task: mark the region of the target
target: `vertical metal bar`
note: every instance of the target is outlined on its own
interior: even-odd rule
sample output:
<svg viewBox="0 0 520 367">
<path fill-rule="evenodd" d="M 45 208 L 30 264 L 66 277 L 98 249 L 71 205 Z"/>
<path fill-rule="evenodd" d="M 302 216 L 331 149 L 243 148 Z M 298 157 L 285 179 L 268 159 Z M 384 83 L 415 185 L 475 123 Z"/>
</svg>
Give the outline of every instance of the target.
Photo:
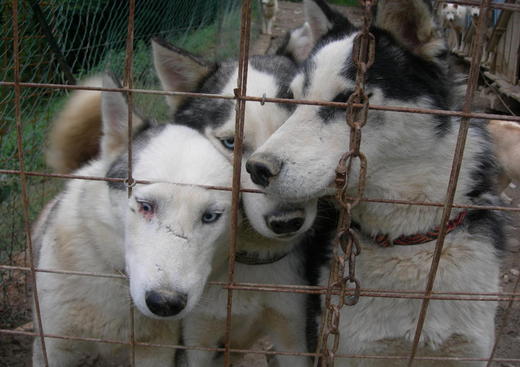
<svg viewBox="0 0 520 367">
<path fill-rule="evenodd" d="M 133 87 L 133 51 L 134 37 L 135 15 L 135 0 L 129 0 L 129 9 L 125 59 L 125 66 L 123 80 L 123 84 L 124 88 L 128 89 L 126 93 L 128 106 L 128 128 L 127 126 L 128 141 L 127 154 L 128 154 L 127 177 L 126 181 L 128 196 L 129 199 L 132 194 L 132 189 L 135 183 L 132 172 L 133 168 L 132 164 L 133 152 L 132 148 L 133 112 L 134 108 L 133 99 L 133 94 L 131 90 Z M 129 337 L 131 346 L 130 355 L 130 365 L 135 367 L 135 319 L 133 303 L 130 294 L 129 299 L 130 334 Z"/>
<path fill-rule="evenodd" d="M 461 119 L 455 151 L 445 203 L 443 210 L 442 220 L 440 228 L 440 233 L 436 245 L 425 291 L 425 296 L 431 296 L 442 251 L 448 223 L 450 217 L 462 161 L 469 125 L 469 117 L 463 117 Z M 463 107 L 463 112 L 467 113 L 471 111 L 471 106 L 476 88 L 478 84 L 478 79 L 480 68 L 480 62 L 482 54 L 482 44 L 486 17 L 489 7 L 490 0 L 483 0 L 480 7 L 480 14 L 476 33 L 472 43 L 471 50 L 472 59 L 468 79 L 468 84 Z M 408 363 L 408 367 L 411 367 L 415 358 L 425 320 L 426 314 L 429 304 L 430 298 L 425 298 L 422 303 L 414 337 L 412 351 Z"/>
<path fill-rule="evenodd" d="M 32 243 L 31 231 L 29 213 L 29 203 L 27 189 L 27 178 L 25 172 L 24 154 L 23 145 L 23 130 L 21 118 L 21 97 L 20 56 L 19 52 L 20 46 L 18 16 L 18 0 L 12 0 L 13 41 L 14 71 L 14 91 L 15 113 L 17 136 L 17 147 L 20 172 L 20 176 L 21 190 L 23 205 L 24 227 L 26 235 L 27 247 L 29 251 L 29 261 L 31 272 L 31 276 L 33 284 L 34 310 L 36 313 L 36 321 L 38 326 L 43 357 L 45 366 L 49 366 L 44 336 L 38 293 L 38 289 L 36 279 L 36 273 L 34 263 L 35 258 Z"/>
<path fill-rule="evenodd" d="M 245 108 L 246 101 L 241 98 L 246 95 L 248 68 L 251 16 L 251 0 L 244 0 L 242 4 L 241 19 L 240 42 L 240 47 L 237 88 L 234 90 L 236 99 L 235 147 L 234 145 L 233 164 L 232 199 L 231 228 L 231 237 L 229 250 L 228 273 L 228 281 L 229 285 L 234 285 L 235 257 L 237 244 L 238 224 L 238 215 L 240 196 L 240 188 L 242 157 L 243 143 Z M 230 367 L 230 349 L 232 314 L 232 302 L 233 298 L 232 289 L 228 288 L 226 325 L 225 336 L 224 367 Z"/>
</svg>

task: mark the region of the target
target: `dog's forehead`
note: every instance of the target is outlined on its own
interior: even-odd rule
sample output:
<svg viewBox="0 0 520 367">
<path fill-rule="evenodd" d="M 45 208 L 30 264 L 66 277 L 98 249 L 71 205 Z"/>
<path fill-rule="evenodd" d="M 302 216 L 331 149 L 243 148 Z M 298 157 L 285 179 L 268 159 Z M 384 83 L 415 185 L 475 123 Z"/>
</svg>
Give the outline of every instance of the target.
<svg viewBox="0 0 520 367">
<path fill-rule="evenodd" d="M 288 58 L 280 56 L 253 56 L 250 61 L 248 69 L 247 95 L 261 97 L 265 94 L 268 97 L 277 97 L 288 98 L 289 84 L 295 72 L 296 68 Z M 198 98 L 189 98 L 186 103 L 181 106 L 175 116 L 175 123 L 191 126 L 203 133 L 208 127 L 216 128 L 230 121 L 234 121 L 235 116 L 234 111 L 235 101 L 230 99 Z M 237 87 L 238 73 L 238 64 L 234 62 L 224 62 L 207 78 L 198 92 L 202 93 L 232 95 Z"/>
<path fill-rule="evenodd" d="M 284 57 L 264 57 L 254 56 L 249 64 L 248 74 L 247 95 L 251 96 L 273 98 L 291 98 L 289 84 L 295 72 L 295 68 L 291 68 L 292 62 Z M 264 141 L 285 121 L 294 105 L 268 103 L 262 104 L 255 102 L 246 102 L 245 129 L 246 140 L 253 140 L 248 143 L 255 146 Z M 220 116 L 221 120 L 216 124 L 206 126 L 204 132 L 212 131 L 220 137 L 233 136 L 235 128 L 235 118 L 234 109 L 228 108 L 227 113 Z M 225 94 L 232 94 L 238 80 L 238 68 L 230 76 L 227 83 L 219 93 Z"/>
<path fill-rule="evenodd" d="M 163 181 L 187 184 L 197 184 L 219 186 L 226 186 L 230 184 L 232 175 L 232 168 L 228 161 L 223 157 L 208 140 L 195 130 L 180 125 L 168 125 L 161 133 L 150 139 L 147 145 L 138 152 L 134 170 L 134 177 L 154 181 Z"/>
<path fill-rule="evenodd" d="M 259 60 L 258 58 L 253 58 L 248 66 L 247 95 L 261 97 L 265 94 L 268 97 L 276 97 L 278 94 L 281 86 L 288 85 L 292 77 L 293 71 L 288 75 L 283 71 L 290 71 L 278 66 L 282 65 L 274 62 L 268 58 L 263 58 Z M 233 94 L 234 89 L 237 88 L 238 72 L 238 66 L 233 73 L 229 77 L 226 83 L 220 92 L 223 94 Z"/>
<path fill-rule="evenodd" d="M 333 40 L 324 44 L 319 48 L 314 51 L 312 57 L 307 61 L 302 69 L 302 74 L 296 79 L 300 79 L 303 96 L 308 99 L 329 100 L 337 94 L 352 85 L 354 81 L 352 71 L 352 48 L 355 35 L 351 34 L 340 39 Z"/>
<path fill-rule="evenodd" d="M 209 208 L 225 210 L 231 206 L 231 196 L 230 192 L 222 190 L 212 190 L 214 189 L 199 186 L 175 184 L 162 182 L 137 185 L 132 194 L 137 198 L 144 200 L 151 200 L 164 207 L 175 209 L 175 212 L 188 216 L 199 216 L 200 212 Z M 192 215 L 186 214 L 191 212 Z"/>
</svg>

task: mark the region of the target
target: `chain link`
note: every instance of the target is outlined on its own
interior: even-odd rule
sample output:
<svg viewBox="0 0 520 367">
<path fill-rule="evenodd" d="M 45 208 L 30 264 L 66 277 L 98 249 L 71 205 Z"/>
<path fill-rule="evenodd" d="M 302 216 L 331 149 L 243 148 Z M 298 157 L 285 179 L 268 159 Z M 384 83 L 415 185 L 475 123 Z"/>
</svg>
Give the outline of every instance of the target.
<svg viewBox="0 0 520 367">
<path fill-rule="evenodd" d="M 350 129 L 349 151 L 343 154 L 336 169 L 336 197 L 341 207 L 338 229 L 334 242 L 334 251 L 329 282 L 329 292 L 326 297 L 326 312 L 321 349 L 322 358 L 320 366 L 334 366 L 334 358 L 339 346 L 340 334 L 340 312 L 343 305 L 352 306 L 358 303 L 360 295 L 360 283 L 355 274 L 356 257 L 361 253 L 359 240 L 356 233 L 351 229 L 352 215 L 352 210 L 359 202 L 363 195 L 365 189 L 367 165 L 366 157 L 360 150 L 362 134 L 362 127 L 366 124 L 369 107 L 369 97 L 364 90 L 367 70 L 373 65 L 375 54 L 375 38 L 370 32 L 370 27 L 372 23 L 372 7 L 375 0 L 361 0 L 364 10 L 364 20 L 362 30 L 355 36 L 352 53 L 352 58 L 357 68 L 355 89 L 347 101 L 346 122 Z M 355 198 L 348 196 L 352 167 L 356 160 L 359 166 L 359 171 Z M 332 290 L 339 290 L 339 296 L 333 298 L 331 294 Z"/>
</svg>

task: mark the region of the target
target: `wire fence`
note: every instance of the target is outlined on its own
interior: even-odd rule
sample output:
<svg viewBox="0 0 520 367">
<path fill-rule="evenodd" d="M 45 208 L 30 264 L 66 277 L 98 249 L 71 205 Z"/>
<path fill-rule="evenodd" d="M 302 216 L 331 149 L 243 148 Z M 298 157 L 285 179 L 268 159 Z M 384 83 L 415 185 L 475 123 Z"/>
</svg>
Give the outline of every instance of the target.
<svg viewBox="0 0 520 367">
<path fill-rule="evenodd" d="M 507 212 L 520 212 L 520 208 L 459 204 L 454 199 L 470 118 L 520 121 L 518 116 L 472 112 L 472 103 L 478 83 L 485 25 L 482 20 L 477 25 L 470 54 L 471 60 L 467 88 L 462 111 L 371 105 L 364 89 L 365 74 L 374 58 L 370 27 L 374 3 L 370 0 L 363 0 L 364 23 L 356 42 L 357 67 L 356 91 L 347 103 L 247 96 L 247 82 L 253 1 L 245 0 L 240 3 L 239 74 L 235 94 L 227 96 L 154 90 L 158 82 L 142 83 L 135 75 L 141 75 L 135 61 L 139 54 L 139 41 L 162 31 L 162 25 L 150 21 L 165 11 L 164 4 L 151 7 L 150 18 L 139 19 L 141 1 L 134 0 L 106 3 L 92 1 L 89 5 L 97 15 L 106 13 L 106 4 L 119 4 L 116 17 L 120 23 L 109 25 L 118 29 L 111 44 L 100 40 L 92 44 L 67 48 L 74 54 L 73 59 L 106 67 L 105 56 L 77 56 L 82 52 L 119 47 L 124 51 L 116 61 L 110 60 L 109 65 L 123 65 L 123 88 L 101 88 L 67 85 L 62 69 L 43 55 L 53 54 L 49 48 L 42 50 L 35 65 L 23 58 L 25 38 L 40 40 L 42 35 L 28 36 L 26 32 L 34 32 L 33 24 L 23 15 L 28 3 L 3 1 L 2 23 L 9 46 L 2 50 L 2 59 L 11 61 L 0 83 L 4 92 L 0 95 L 6 106 L 2 115 L 8 117 L 14 138 L 10 156 L 2 156 L 0 174 L 3 182 L 17 188 L 16 200 L 3 200 L 2 205 L 23 218 L 23 229 L 13 222 L 5 224 L 11 234 L 10 243 L 25 243 L 20 247 L 1 245 L 0 268 L 3 290 L 2 317 L 20 301 L 9 289 L 14 282 L 31 285 L 35 308 L 35 332 L 15 328 L 20 319 L 1 323 L 0 334 L 39 337 L 45 355 L 45 341 L 55 338 L 130 346 L 131 366 L 135 365 L 135 347 L 140 346 L 159 348 L 190 349 L 223 353 L 225 366 L 231 366 L 231 354 L 295 355 L 313 357 L 323 365 L 333 365 L 337 358 L 402 360 L 409 367 L 416 361 L 483 361 L 489 366 L 498 363 L 520 365 L 520 358 L 496 356 L 497 346 L 513 309 L 514 302 L 520 300 L 519 277 L 510 291 L 497 292 L 450 292 L 433 290 L 452 208 L 499 210 Z M 153 183 L 133 176 L 131 159 L 125 179 L 46 173 L 41 164 L 34 165 L 26 158 L 33 155 L 28 144 L 35 140 L 24 128 L 34 122 L 26 116 L 32 116 L 40 122 L 43 116 L 51 117 L 55 110 L 41 112 L 36 101 L 70 89 L 100 90 L 126 93 L 131 111 L 139 96 L 181 95 L 236 100 L 236 124 L 232 187 L 219 187 L 194 184 L 208 189 L 232 191 L 231 241 L 229 246 L 227 282 L 210 282 L 211 286 L 227 290 L 227 314 L 225 336 L 221 347 L 209 348 L 200 346 L 164 345 L 137 341 L 134 332 L 134 307 L 129 303 L 128 312 L 132 333 L 127 340 L 118 340 L 47 334 L 42 325 L 35 279 L 36 273 L 51 273 L 60 275 L 126 279 L 126 275 L 90 273 L 37 268 L 35 263 L 36 253 L 31 238 L 30 223 L 34 218 L 31 203 L 37 201 L 44 202 L 47 198 L 45 184 L 35 192 L 33 180 L 39 178 L 95 180 L 126 183 L 129 193 L 135 184 Z M 259 193 L 263 191 L 240 187 L 246 102 L 300 104 L 347 108 L 347 123 L 353 138 L 338 168 L 337 181 L 339 189 L 337 195 L 341 214 L 329 286 L 284 285 L 239 283 L 234 280 L 238 230 L 240 192 Z M 460 117 L 460 125 L 445 202 L 423 202 L 364 197 L 364 180 L 360 179 L 356 197 L 347 196 L 346 178 L 354 160 L 359 160 L 361 168 L 366 165 L 361 150 L 362 134 L 368 110 L 397 111 L 404 113 Z M 425 290 L 372 289 L 369 284 L 361 284 L 355 275 L 354 270 L 359 240 L 351 229 L 351 210 L 361 202 L 379 202 L 391 205 L 410 205 L 440 207 L 444 211 Z M 323 326 L 320 333 L 321 349 L 311 352 L 280 351 L 232 348 L 230 329 L 233 316 L 233 295 L 239 291 L 317 294 L 325 296 Z M 400 355 L 339 354 L 332 341 L 340 338 L 339 313 L 342 307 L 354 307 L 359 297 L 407 298 L 422 300 L 411 350 Z M 490 302 L 506 302 L 503 315 L 491 356 L 484 358 L 457 356 L 430 356 L 416 355 L 429 305 L 431 300 Z M 520 12 L 520 5 L 513 3 L 501 3 L 453 0 L 452 4 L 480 6 L 480 20 L 492 8 Z M 54 18 L 72 22 L 70 12 L 75 10 L 75 2 L 64 2 L 61 6 L 53 7 L 47 3 L 39 4 L 44 8 L 52 9 Z M 192 20 L 180 31 L 185 39 L 193 23 L 208 25 L 209 20 Z M 78 44 L 77 38 L 63 35 L 63 44 Z M 47 65 L 45 74 L 32 74 L 31 70 L 39 70 L 41 65 Z M 154 23 L 154 29 L 140 31 L 141 26 Z M 86 66 L 71 63 L 72 70 L 77 71 Z M 89 32 L 77 32 L 76 37 L 86 37 Z M 133 122 L 130 118 L 128 130 L 131 135 Z M 126 34 L 126 41 L 122 41 L 122 28 Z M 131 157 L 132 147 L 131 140 L 128 149 Z M 224 13 L 232 14 L 236 7 Z M 21 279 L 14 274 L 25 274 Z"/>
</svg>

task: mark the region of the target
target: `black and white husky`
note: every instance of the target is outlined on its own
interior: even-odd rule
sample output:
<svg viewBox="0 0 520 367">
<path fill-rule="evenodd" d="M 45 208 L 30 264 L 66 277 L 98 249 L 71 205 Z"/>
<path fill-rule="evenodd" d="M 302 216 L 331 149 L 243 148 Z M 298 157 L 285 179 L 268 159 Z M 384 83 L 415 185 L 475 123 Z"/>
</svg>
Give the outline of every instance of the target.
<svg viewBox="0 0 520 367">
<path fill-rule="evenodd" d="M 43 269 L 108 274 L 127 272 L 132 301 L 140 312 L 135 312 L 135 341 L 162 344 L 178 344 L 180 332 L 179 318 L 190 312 L 199 301 L 210 272 L 211 264 L 218 251 L 225 252 L 228 240 L 231 197 L 229 192 L 204 189 L 189 184 L 227 186 L 231 184 L 232 167 L 205 138 L 193 129 L 176 125 L 157 126 L 135 114 L 133 120 L 135 126 L 133 172 L 135 178 L 153 182 L 134 186 L 130 199 L 122 182 L 78 180 L 70 181 L 65 190 L 39 220 L 34 236 L 41 241 L 38 267 Z M 42 273 L 36 277 L 44 332 L 54 335 L 106 339 L 123 342 L 130 341 L 128 282 L 122 279 Z M 115 178 L 125 178 L 127 169 L 127 132 L 128 109 L 125 99 L 120 93 L 103 92 L 102 99 L 103 132 L 100 157 L 75 172 L 79 175 Z M 128 349 L 118 344 L 79 342 L 58 338 L 44 338 L 50 366 L 83 366 L 90 359 L 119 364 L 124 363 L 129 354 Z M 175 349 L 164 348 L 156 349 L 136 347 L 136 364 L 144 366 L 172 366 Z M 44 366 L 40 340 L 34 341 L 33 366 Z M 109 77 L 105 77 L 104 87 L 116 88 L 117 84 Z"/>
<path fill-rule="evenodd" d="M 242 193 L 242 208 L 244 220 L 239 229 L 235 282 L 245 283 L 307 285 L 314 275 L 305 273 L 306 269 L 311 269 L 319 257 L 320 247 L 329 242 L 335 223 L 333 210 L 320 205 L 320 218 L 314 223 L 318 209 L 317 199 L 289 203 L 260 194 Z M 303 294 L 235 291 L 233 297 L 231 341 L 232 348 L 248 348 L 261 334 L 268 334 L 277 351 L 294 352 L 303 352 L 307 351 L 306 318 L 307 297 Z M 200 59 L 161 40 L 154 40 L 153 45 L 155 67 L 165 90 L 231 95 L 237 84 L 238 64 L 235 60 L 217 64 L 209 64 Z M 174 121 L 196 129 L 209 139 L 225 158 L 231 162 L 235 138 L 235 100 L 186 97 L 167 97 L 168 102 L 175 110 Z M 207 287 L 197 308 L 183 320 L 183 339 L 187 346 L 217 347 L 223 345 L 225 333 L 227 293 L 218 287 Z M 249 61 L 247 94 L 251 96 L 293 98 L 288 85 L 294 76 L 296 67 L 288 58 L 279 56 L 254 56 Z M 293 109 L 288 105 L 268 103 L 246 102 L 244 129 L 244 162 L 290 115 Z M 214 366 L 221 355 L 202 351 L 188 350 L 187 357 L 190 366 Z M 307 358 L 280 354 L 277 359 L 282 366 L 308 366 L 311 361 Z M 209 279 L 224 282 L 228 281 L 227 258 L 220 258 L 222 267 L 215 267 Z M 243 169 L 242 186 L 248 188 L 257 188 Z"/>
<path fill-rule="evenodd" d="M 375 62 L 367 73 L 366 89 L 372 104 L 380 105 L 437 109 L 451 109 L 456 105 L 445 45 L 436 28 L 429 3 L 421 0 L 379 1 L 375 23 L 371 30 L 376 39 Z M 459 124 L 457 119 L 451 117 L 370 110 L 364 127 L 361 148 L 369 161 L 365 197 L 434 202 L 442 202 L 446 195 Z M 282 126 L 248 159 L 247 168 L 255 182 L 264 187 L 267 192 L 284 200 L 305 200 L 329 194 L 340 156 L 348 149 L 349 134 L 345 122 L 345 109 L 300 105 Z M 397 246 L 405 236 L 426 233 L 440 225 L 442 208 L 362 202 L 353 211 L 353 217 L 358 224 L 362 249 L 356 268 L 362 285 L 369 288 L 401 290 L 424 290 L 436 241 L 409 246 Z M 446 237 L 434 289 L 449 292 L 498 292 L 499 261 L 496 250 L 504 245 L 501 217 L 495 212 L 475 209 L 467 210 L 453 209 L 453 230 Z M 346 19 L 326 17 L 332 11 L 323 0 L 305 0 L 305 5 L 322 25 L 312 29 L 320 40 L 292 83 L 295 98 L 343 102 L 354 90 L 356 69 L 352 59 L 352 45 L 357 31 Z M 355 306 L 342 309 L 340 353 L 402 355 L 410 351 L 421 304 L 420 300 L 365 297 Z M 488 357 L 494 342 L 494 321 L 497 303 L 469 301 L 432 301 L 427 313 L 418 354 L 424 356 Z M 468 134 L 455 203 L 493 205 L 498 202 L 492 190 L 493 163 L 490 145 L 483 124 L 473 121 Z M 371 366 L 402 365 L 402 360 L 339 359 L 336 364 Z M 416 361 L 417 366 L 482 365 L 486 362 L 445 361 Z M 356 187 L 358 171 L 354 164 L 350 187 Z M 387 248 L 380 247 L 375 240 L 383 234 Z"/>
</svg>

